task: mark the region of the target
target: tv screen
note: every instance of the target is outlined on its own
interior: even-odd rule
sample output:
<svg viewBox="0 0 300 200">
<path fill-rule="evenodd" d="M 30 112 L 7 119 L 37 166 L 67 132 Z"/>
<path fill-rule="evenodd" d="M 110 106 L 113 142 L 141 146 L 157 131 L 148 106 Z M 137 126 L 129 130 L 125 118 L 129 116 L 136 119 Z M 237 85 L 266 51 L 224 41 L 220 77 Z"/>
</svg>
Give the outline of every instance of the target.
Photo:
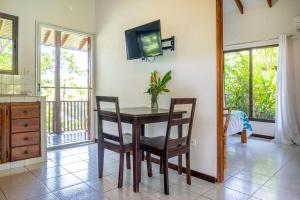
<svg viewBox="0 0 300 200">
<path fill-rule="evenodd" d="M 161 37 L 159 32 L 152 32 L 148 33 L 142 33 L 138 35 L 138 41 L 142 57 L 153 57 L 157 56 L 162 55 Z"/>
<path fill-rule="evenodd" d="M 163 54 L 162 50 L 161 37 L 161 29 L 160 20 L 159 20 L 152 22 L 126 31 L 125 30 L 126 44 L 127 54 L 127 58 L 128 60 L 137 59 L 145 57 L 152 57 L 156 56 L 161 55 Z"/>
</svg>

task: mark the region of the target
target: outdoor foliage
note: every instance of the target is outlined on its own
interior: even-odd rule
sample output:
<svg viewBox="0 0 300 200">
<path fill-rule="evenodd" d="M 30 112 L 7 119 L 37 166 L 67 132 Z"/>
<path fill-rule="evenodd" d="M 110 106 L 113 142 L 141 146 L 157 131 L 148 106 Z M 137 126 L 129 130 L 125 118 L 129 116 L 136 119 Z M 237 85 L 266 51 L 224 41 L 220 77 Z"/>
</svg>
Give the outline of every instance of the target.
<svg viewBox="0 0 300 200">
<path fill-rule="evenodd" d="M 231 107 L 246 112 L 251 118 L 273 120 L 275 117 L 276 91 L 276 79 L 278 59 L 278 47 L 271 47 L 267 48 L 261 48 L 249 50 L 227 53 L 225 55 L 225 64 L 224 73 L 225 87 L 226 107 Z M 250 64 L 252 61 L 252 84 L 253 90 L 250 91 Z M 253 113 L 250 113 L 249 100 L 251 91 L 252 94 Z M 252 60 L 250 58 L 252 54 Z"/>
<path fill-rule="evenodd" d="M 12 70 L 13 56 L 13 48 L 12 41 L 7 39 L 1 39 L 0 37 L 0 71 L 10 71 Z"/>
</svg>

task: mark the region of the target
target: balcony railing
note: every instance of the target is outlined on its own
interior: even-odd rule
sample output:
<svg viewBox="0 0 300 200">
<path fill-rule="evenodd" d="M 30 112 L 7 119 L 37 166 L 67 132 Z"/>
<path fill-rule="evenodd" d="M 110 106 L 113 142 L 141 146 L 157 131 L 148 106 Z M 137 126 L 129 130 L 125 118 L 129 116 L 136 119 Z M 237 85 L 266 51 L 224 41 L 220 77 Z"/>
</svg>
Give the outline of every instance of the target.
<svg viewBox="0 0 300 200">
<path fill-rule="evenodd" d="M 59 105 L 58 107 L 56 102 L 54 101 L 47 101 L 47 105 L 46 109 L 47 113 L 47 132 L 50 133 L 57 133 L 73 131 L 84 130 L 88 130 L 88 101 L 62 101 L 58 103 L 61 105 Z M 60 122 L 56 122 L 55 115 L 56 112 L 60 112 L 57 110 L 58 108 L 60 106 L 60 110 L 61 108 L 60 115 Z M 55 130 L 56 128 L 55 123 L 60 123 L 61 130 Z"/>
</svg>

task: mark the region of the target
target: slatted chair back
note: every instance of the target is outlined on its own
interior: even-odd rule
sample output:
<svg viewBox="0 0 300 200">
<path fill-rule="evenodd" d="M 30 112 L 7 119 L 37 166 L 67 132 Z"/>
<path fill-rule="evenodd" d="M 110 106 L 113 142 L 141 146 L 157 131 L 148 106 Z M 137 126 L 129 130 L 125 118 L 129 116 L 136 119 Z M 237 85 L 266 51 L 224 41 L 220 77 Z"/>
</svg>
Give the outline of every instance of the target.
<svg viewBox="0 0 300 200">
<path fill-rule="evenodd" d="M 232 108 L 224 108 L 223 111 L 224 119 L 225 117 L 223 131 L 224 131 L 223 134 L 224 151 L 224 169 L 228 168 L 227 167 L 227 132 L 229 125 L 231 114 Z"/>
<path fill-rule="evenodd" d="M 121 146 L 124 145 L 123 140 L 123 136 L 121 120 L 120 113 L 119 102 L 118 97 L 102 96 L 96 96 L 97 111 L 98 117 L 98 139 L 101 139 L 101 141 L 111 141 L 118 142 Z M 115 135 L 111 133 L 107 133 L 103 131 L 103 121 L 106 121 L 116 123 L 118 128 L 118 136 Z M 113 110 L 103 110 L 101 106 L 101 103 L 107 103 L 114 104 L 115 112 Z"/>
<path fill-rule="evenodd" d="M 171 100 L 169 117 L 168 122 L 166 135 L 165 144 L 165 150 L 167 150 L 169 146 L 173 146 L 190 145 L 192 129 L 194 116 L 196 103 L 196 98 L 172 98 Z M 181 137 L 176 139 L 170 139 L 171 128 L 174 126 L 182 126 L 187 124 L 188 126 L 188 133 L 185 137 Z M 191 109 L 189 117 L 177 117 L 179 116 L 174 114 L 174 110 L 176 105 L 191 105 Z"/>
<path fill-rule="evenodd" d="M 229 126 L 230 119 L 232 108 L 225 108 L 224 107 L 223 112 L 225 118 L 224 127 L 224 134 L 227 134 L 227 130 Z"/>
</svg>

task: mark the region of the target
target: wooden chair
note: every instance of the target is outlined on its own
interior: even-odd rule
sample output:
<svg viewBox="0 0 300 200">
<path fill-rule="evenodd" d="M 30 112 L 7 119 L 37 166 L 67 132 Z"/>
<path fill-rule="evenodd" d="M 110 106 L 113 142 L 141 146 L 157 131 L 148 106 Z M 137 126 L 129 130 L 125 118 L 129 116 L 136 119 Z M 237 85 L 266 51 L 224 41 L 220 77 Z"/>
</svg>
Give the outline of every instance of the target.
<svg viewBox="0 0 300 200">
<path fill-rule="evenodd" d="M 224 108 L 223 111 L 224 116 L 225 120 L 224 125 L 223 137 L 224 149 L 224 169 L 226 169 L 227 165 L 227 132 L 230 120 L 230 119 L 232 108 Z"/>
<path fill-rule="evenodd" d="M 110 150 L 120 154 L 119 173 L 118 184 L 118 188 L 121 188 L 123 185 L 124 158 L 125 152 L 126 154 L 127 168 L 130 169 L 130 153 L 133 149 L 132 140 L 132 136 L 129 134 L 123 134 L 121 121 L 120 114 L 119 102 L 118 97 L 96 96 L 97 109 L 98 117 L 98 155 L 99 163 L 98 161 L 99 171 L 99 178 L 102 178 L 103 174 L 104 156 L 104 149 Z M 103 121 L 107 121 L 116 123 L 118 128 L 118 134 L 112 134 L 103 132 Z M 115 112 L 109 112 L 101 109 L 101 103 L 113 103 L 115 107 Z"/>
<path fill-rule="evenodd" d="M 171 100 L 170 110 L 167 128 L 166 135 L 162 136 L 149 138 L 150 137 L 142 137 L 141 142 L 141 149 L 146 152 L 147 165 L 148 175 L 150 177 L 152 176 L 151 155 L 152 154 L 159 156 L 162 160 L 164 177 L 164 190 L 165 194 L 169 195 L 169 189 L 168 166 L 168 159 L 173 157 L 180 156 L 186 153 L 186 168 L 187 184 L 191 184 L 190 156 L 190 145 L 192 129 L 194 115 L 196 102 L 196 98 L 179 98 Z M 173 113 L 175 105 L 192 105 L 190 116 L 187 118 L 181 118 L 175 117 Z M 189 125 L 188 126 L 188 131 L 187 136 L 174 139 L 170 139 L 171 128 L 174 126 L 181 126 L 185 124 Z"/>
</svg>

